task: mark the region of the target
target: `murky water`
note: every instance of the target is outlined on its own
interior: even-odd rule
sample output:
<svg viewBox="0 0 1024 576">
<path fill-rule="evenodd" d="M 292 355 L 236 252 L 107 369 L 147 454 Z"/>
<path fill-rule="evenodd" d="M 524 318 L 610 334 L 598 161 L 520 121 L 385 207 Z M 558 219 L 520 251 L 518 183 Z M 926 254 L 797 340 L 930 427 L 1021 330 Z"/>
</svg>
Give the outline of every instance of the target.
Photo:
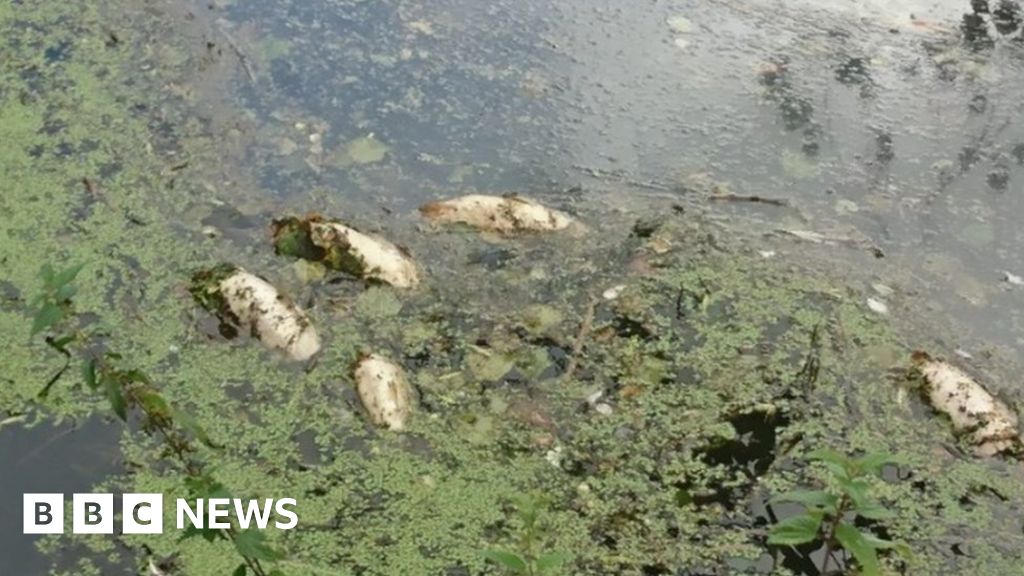
<svg viewBox="0 0 1024 576">
<path fill-rule="evenodd" d="M 45 574 L 53 559 L 37 553 L 34 546 L 39 537 L 23 534 L 21 495 L 27 493 L 58 493 L 67 494 L 92 492 L 95 486 L 120 466 L 120 455 L 116 448 L 118 429 L 94 420 L 88 422 L 61 426 L 41 425 L 27 430 L 13 426 L 0 426 L 0 460 L 5 470 L 0 476 L 0 493 L 5 496 L 0 511 L 0 536 L 5 552 L 3 564 L 4 574 Z"/>
<path fill-rule="evenodd" d="M 930 299 L 935 314 L 956 318 L 968 349 L 998 343 L 1020 351 L 1021 325 L 1015 312 L 1020 292 L 1004 282 L 1004 271 L 1020 275 L 1024 264 L 1016 248 L 1020 243 L 1022 129 L 1018 123 L 1024 63 L 1021 43 L 992 31 L 995 47 L 975 51 L 958 38 L 966 2 L 674 2 L 642 7 L 615 0 L 572 4 L 444 2 L 252 2 L 226 6 L 215 15 L 252 54 L 258 82 L 240 82 L 240 100 L 278 139 L 256 138 L 245 158 L 260 160 L 259 179 L 266 193 L 296 199 L 317 188 L 349 200 L 406 212 L 427 199 L 456 190 L 514 190 L 570 204 L 600 202 L 628 211 L 677 201 L 703 203 L 707 189 L 690 185 L 701 174 L 736 194 L 788 199 L 798 210 L 730 204 L 721 209 L 745 227 L 755 220 L 762 229 L 798 228 L 858 237 L 881 248 L 887 257 L 874 268 L 880 275 L 894 263 L 916 300 Z M 372 134 L 366 165 L 350 158 L 349 147 L 363 145 Z"/>
<path fill-rule="evenodd" d="M 1024 321 L 1021 317 L 1024 233 L 1016 222 L 1024 215 L 1024 44 L 1018 31 L 1004 34 L 988 23 L 991 41 L 964 42 L 960 24 L 971 3 L 957 0 L 883 2 L 727 0 L 646 3 L 624 0 L 574 2 L 445 0 L 440 2 L 308 0 L 194 3 L 167 0 L 158 8 L 218 54 L 209 68 L 197 71 L 186 90 L 190 114 L 215 136 L 201 175 L 219 206 L 190 222 L 175 223 L 187 235 L 209 225 L 233 247 L 259 235 L 268 216 L 329 206 L 369 224 L 380 218 L 399 239 L 411 237 L 416 227 L 410 214 L 423 202 L 462 191 L 522 192 L 580 215 L 584 221 L 620 224 L 676 206 L 704 211 L 743 235 L 763 235 L 764 253 L 827 255 L 848 282 L 875 293 L 905 325 L 946 327 L 942 336 L 920 335 L 920 341 L 960 350 L 979 361 L 1015 366 L 1024 347 Z M 8 431 L 1 461 L 68 460 L 64 452 L 39 452 L 38 431 Z M 19 555 L 11 573 L 35 574 L 46 561 L 25 553 L 25 539 L 0 537 L 0 546 Z M 26 464 L 0 482 L 0 493 L 19 493 L 47 474 Z M 85 473 L 48 489 L 67 492 L 86 488 L 103 465 L 84 452 Z M 801 242 L 783 230 L 820 232 L 827 245 Z M 1002 391 L 1018 397 L 1023 392 L 1007 384 Z"/>
</svg>

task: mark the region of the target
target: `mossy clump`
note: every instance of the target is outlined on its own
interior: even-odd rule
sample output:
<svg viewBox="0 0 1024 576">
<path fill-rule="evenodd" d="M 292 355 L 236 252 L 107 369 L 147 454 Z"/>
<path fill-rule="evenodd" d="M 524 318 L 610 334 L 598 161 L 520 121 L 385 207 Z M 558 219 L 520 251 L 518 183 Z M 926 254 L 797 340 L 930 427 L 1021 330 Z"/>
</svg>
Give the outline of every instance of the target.
<svg viewBox="0 0 1024 576">
<path fill-rule="evenodd" d="M 273 244 L 277 254 L 321 263 L 330 269 L 342 272 L 358 278 L 364 277 L 368 271 L 365 262 L 343 242 L 344 236 L 334 236 L 337 241 L 326 247 L 315 244 L 311 223 L 328 222 L 318 215 L 304 218 L 288 217 L 273 221 Z"/>
<path fill-rule="evenodd" d="M 272 235 L 275 252 L 280 255 L 317 262 L 323 261 L 327 255 L 325 250 L 313 243 L 310 226 L 312 218 L 286 217 L 272 221 Z"/>
<path fill-rule="evenodd" d="M 230 309 L 221 288 L 221 283 L 237 271 L 238 267 L 224 262 L 215 266 L 199 270 L 193 273 L 188 290 L 197 304 L 207 311 L 220 317 L 231 315 Z"/>
</svg>

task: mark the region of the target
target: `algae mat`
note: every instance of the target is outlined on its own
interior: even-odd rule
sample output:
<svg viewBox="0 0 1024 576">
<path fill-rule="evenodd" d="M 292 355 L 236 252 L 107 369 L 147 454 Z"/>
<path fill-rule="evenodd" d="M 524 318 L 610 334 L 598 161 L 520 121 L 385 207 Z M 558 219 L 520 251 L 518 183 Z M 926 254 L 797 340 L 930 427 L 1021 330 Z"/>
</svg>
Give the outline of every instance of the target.
<svg viewBox="0 0 1024 576">
<path fill-rule="evenodd" d="M 230 146 L 220 130 L 197 119 L 186 85 L 203 66 L 245 74 L 229 53 L 211 55 L 189 44 L 201 33 L 157 34 L 170 3 L 135 12 L 109 3 L 54 5 L 0 7 L 5 57 L 0 68 L 0 163 L 4 175 L 0 200 L 0 337 L 6 355 L 0 409 L 24 425 L 112 416 L 106 400 L 87 390 L 77 359 L 43 402 L 36 395 L 63 360 L 31 332 L 31 298 L 41 290 L 40 266 L 82 263 L 75 302 L 80 324 L 147 374 L 170 404 L 191 414 L 216 448 L 197 446 L 194 455 L 237 498 L 297 498 L 298 528 L 266 532 L 267 544 L 281 555 L 267 565 L 283 574 L 499 574 L 481 551 L 515 546 L 522 525 L 510 505 L 523 492 L 544 496 L 542 548 L 572 554 L 564 574 L 814 573 L 803 554 L 766 547 L 767 528 L 783 511 L 765 507 L 770 495 L 826 477 L 803 457 L 818 446 L 849 452 L 883 450 L 902 456 L 871 488 L 896 512 L 895 519 L 864 527 L 910 546 L 913 555 L 884 557 L 893 574 L 1018 574 L 1024 545 L 1020 516 L 1024 493 L 1019 464 L 974 458 L 906 387 L 909 347 L 843 278 L 806 262 L 762 258 L 750 242 L 689 210 L 634 229 L 615 214 L 580 207 L 581 220 L 607 224 L 581 238 L 525 237 L 502 241 L 419 230 L 410 214 L 376 224 L 412 247 L 429 272 L 425 286 L 411 293 L 344 280 L 275 256 L 264 231 L 269 210 L 257 190 L 226 207 L 219 203 Z M 221 339 L 185 290 L 192 271 L 225 260 L 259 271 L 299 298 L 325 336 L 324 352 L 307 370 L 288 365 L 251 342 Z M 222 575 L 234 572 L 240 561 L 229 541 L 187 538 L 172 529 L 161 535 L 48 537 L 39 541 L 58 574 L 147 573 L 152 565 L 165 574 Z M 374 430 L 357 404 L 349 366 L 365 350 L 400 359 L 417 391 L 417 408 L 407 433 Z M 195 490 L 165 451 L 130 419 L 120 438 L 121 465 L 94 491 L 164 493 L 170 500 Z M 204 236 L 203 222 L 225 213 L 249 223 L 237 235 Z M 594 297 L 618 283 L 625 286 L 613 300 Z M 339 209 L 324 201 L 289 211 Z"/>
</svg>

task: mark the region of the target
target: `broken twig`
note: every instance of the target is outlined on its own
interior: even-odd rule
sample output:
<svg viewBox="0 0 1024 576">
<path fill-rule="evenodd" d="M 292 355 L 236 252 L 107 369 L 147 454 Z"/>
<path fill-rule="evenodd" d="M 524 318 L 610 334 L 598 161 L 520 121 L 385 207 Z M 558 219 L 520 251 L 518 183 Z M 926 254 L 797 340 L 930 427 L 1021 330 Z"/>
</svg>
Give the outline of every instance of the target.
<svg viewBox="0 0 1024 576">
<path fill-rule="evenodd" d="M 572 377 L 578 367 L 583 348 L 586 340 L 592 327 L 595 312 L 599 299 L 595 297 L 591 296 L 575 341 L 570 359 L 566 369 L 562 377 L 563 382 L 568 382 Z"/>
<path fill-rule="evenodd" d="M 219 24 L 216 25 L 217 29 L 224 38 L 227 44 L 234 53 L 242 66 L 250 82 L 255 83 L 256 77 L 247 55 L 235 41 L 231 34 Z"/>
<path fill-rule="evenodd" d="M 756 203 L 760 203 L 774 206 L 785 207 L 790 207 L 791 203 L 788 199 L 764 197 L 756 195 L 740 195 L 729 193 L 724 194 L 713 194 L 709 196 L 709 201 L 743 202 Z"/>
</svg>

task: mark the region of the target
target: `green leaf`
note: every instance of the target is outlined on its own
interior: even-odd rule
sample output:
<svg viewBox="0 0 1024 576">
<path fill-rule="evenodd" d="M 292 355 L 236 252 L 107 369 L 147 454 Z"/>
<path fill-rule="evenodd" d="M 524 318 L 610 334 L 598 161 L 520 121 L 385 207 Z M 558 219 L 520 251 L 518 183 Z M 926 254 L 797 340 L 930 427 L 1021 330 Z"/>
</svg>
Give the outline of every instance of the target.
<svg viewBox="0 0 1024 576">
<path fill-rule="evenodd" d="M 771 498 L 769 502 L 773 504 L 788 502 L 802 504 L 809 507 L 817 507 L 824 508 L 830 511 L 835 509 L 838 502 L 838 497 L 823 491 L 806 491 L 798 490 L 777 495 Z"/>
<path fill-rule="evenodd" d="M 891 512 L 875 499 L 868 495 L 869 485 L 866 481 L 843 479 L 836 479 L 843 490 L 849 497 L 853 503 L 854 510 L 861 516 L 868 519 L 880 520 L 890 518 L 895 515 Z"/>
<path fill-rule="evenodd" d="M 879 538 L 873 534 L 867 533 L 861 533 L 865 540 L 869 545 L 877 550 L 884 549 L 891 549 L 899 547 L 897 543 Z"/>
<path fill-rule="evenodd" d="M 807 512 L 807 513 L 782 520 L 772 528 L 767 541 L 769 545 L 796 545 L 805 543 L 815 540 L 818 536 L 824 515 L 819 512 Z"/>
<path fill-rule="evenodd" d="M 52 303 L 45 303 L 36 313 L 33 323 L 31 333 L 33 337 L 42 331 L 56 324 L 61 321 L 64 315 L 64 309 L 59 305 Z"/>
<path fill-rule="evenodd" d="M 843 454 L 835 450 L 824 448 L 821 448 L 814 450 L 807 455 L 807 460 L 826 462 L 832 462 L 845 468 L 848 467 L 849 459 Z"/>
<path fill-rule="evenodd" d="M 246 576 L 247 572 L 247 566 L 243 563 L 238 566 L 232 573 L 232 576 Z"/>
<path fill-rule="evenodd" d="M 188 487 L 191 497 L 208 499 L 215 498 L 231 498 L 231 494 L 225 486 L 207 474 L 196 477 L 189 477 L 184 480 L 186 487 Z"/>
<path fill-rule="evenodd" d="M 47 342 L 51 347 L 61 352 L 65 351 L 67 345 L 76 340 L 76 336 L 72 334 L 73 335 L 66 335 L 62 337 L 51 340 Z"/>
<path fill-rule="evenodd" d="M 96 390 L 97 386 L 96 369 L 96 362 L 95 358 L 91 358 L 85 362 L 82 367 L 82 376 L 85 383 L 91 390 Z"/>
<path fill-rule="evenodd" d="M 895 542 L 882 539 L 868 532 L 862 532 L 861 534 L 870 546 L 877 550 L 893 550 L 905 559 L 911 559 L 913 555 L 912 549 L 904 542 Z"/>
<path fill-rule="evenodd" d="M 171 414 L 170 408 L 164 399 L 156 392 L 152 390 L 143 390 L 138 393 L 139 403 L 143 409 L 150 417 L 169 418 Z"/>
<path fill-rule="evenodd" d="M 178 541 L 183 541 L 200 536 L 208 542 L 212 542 L 219 538 L 225 538 L 224 533 L 219 530 L 207 528 L 200 529 L 190 524 L 182 531 Z"/>
<path fill-rule="evenodd" d="M 814 450 L 807 455 L 808 460 L 821 462 L 825 467 L 829 469 L 836 478 L 843 479 L 849 479 L 851 476 L 850 472 L 851 464 L 850 460 L 843 454 L 837 451 L 830 449 L 823 448 Z"/>
<path fill-rule="evenodd" d="M 192 416 L 185 412 L 181 411 L 175 411 L 172 418 L 185 430 L 197 439 L 201 443 L 212 448 L 217 448 L 210 438 L 205 430 Z"/>
<path fill-rule="evenodd" d="M 105 394 L 109 402 L 114 413 L 123 421 L 127 421 L 127 407 L 120 382 L 110 374 L 103 374 L 102 379 Z"/>
<path fill-rule="evenodd" d="M 867 483 L 861 480 L 855 480 L 848 478 L 837 478 L 836 481 L 841 489 L 854 501 L 854 503 L 863 501 L 867 496 L 867 491 L 870 487 Z"/>
<path fill-rule="evenodd" d="M 574 557 L 570 554 L 556 552 L 542 554 L 535 562 L 535 568 L 539 571 L 543 571 L 555 569 L 570 561 Z"/>
<path fill-rule="evenodd" d="M 70 284 L 59 287 L 56 291 L 55 295 L 55 299 L 59 302 L 63 302 L 70 301 L 77 292 L 77 288 L 74 284 Z"/>
<path fill-rule="evenodd" d="M 894 463 L 898 461 L 896 457 L 884 452 L 872 452 L 858 458 L 853 461 L 854 467 L 861 472 L 867 474 L 877 474 L 885 464 Z"/>
<path fill-rule="evenodd" d="M 119 377 L 121 382 L 125 384 L 133 383 L 152 384 L 149 378 L 143 371 L 136 369 L 129 369 L 131 370 L 119 371 Z"/>
<path fill-rule="evenodd" d="M 518 514 L 523 523 L 527 529 L 531 529 L 536 523 L 538 517 L 539 509 L 544 505 L 542 501 L 539 497 L 531 495 L 521 495 L 512 498 Z"/>
<path fill-rule="evenodd" d="M 862 576 L 879 576 L 881 572 L 875 548 L 859 530 L 849 524 L 841 523 L 836 528 L 835 536 L 844 549 L 852 554 L 860 566 Z"/>
<path fill-rule="evenodd" d="M 54 271 L 52 267 L 49 263 L 41 265 L 40 276 L 43 280 L 44 284 L 47 288 L 51 287 L 53 285 L 54 275 Z"/>
<path fill-rule="evenodd" d="M 84 266 L 84 263 L 80 263 L 64 269 L 54 275 L 52 275 L 49 284 L 51 288 L 58 290 L 72 282 Z"/>
<path fill-rule="evenodd" d="M 860 503 L 855 503 L 855 510 L 861 517 L 872 520 L 883 520 L 893 518 L 895 514 L 876 500 L 870 497 Z"/>
<path fill-rule="evenodd" d="M 525 560 L 515 553 L 492 549 L 483 551 L 483 556 L 489 560 L 514 571 L 525 573 L 528 567 Z"/>
<path fill-rule="evenodd" d="M 244 557 L 264 561 L 274 561 L 282 559 L 283 555 L 271 548 L 265 541 L 265 536 L 262 532 L 255 530 L 245 530 L 236 533 L 233 540 L 236 550 Z"/>
</svg>

